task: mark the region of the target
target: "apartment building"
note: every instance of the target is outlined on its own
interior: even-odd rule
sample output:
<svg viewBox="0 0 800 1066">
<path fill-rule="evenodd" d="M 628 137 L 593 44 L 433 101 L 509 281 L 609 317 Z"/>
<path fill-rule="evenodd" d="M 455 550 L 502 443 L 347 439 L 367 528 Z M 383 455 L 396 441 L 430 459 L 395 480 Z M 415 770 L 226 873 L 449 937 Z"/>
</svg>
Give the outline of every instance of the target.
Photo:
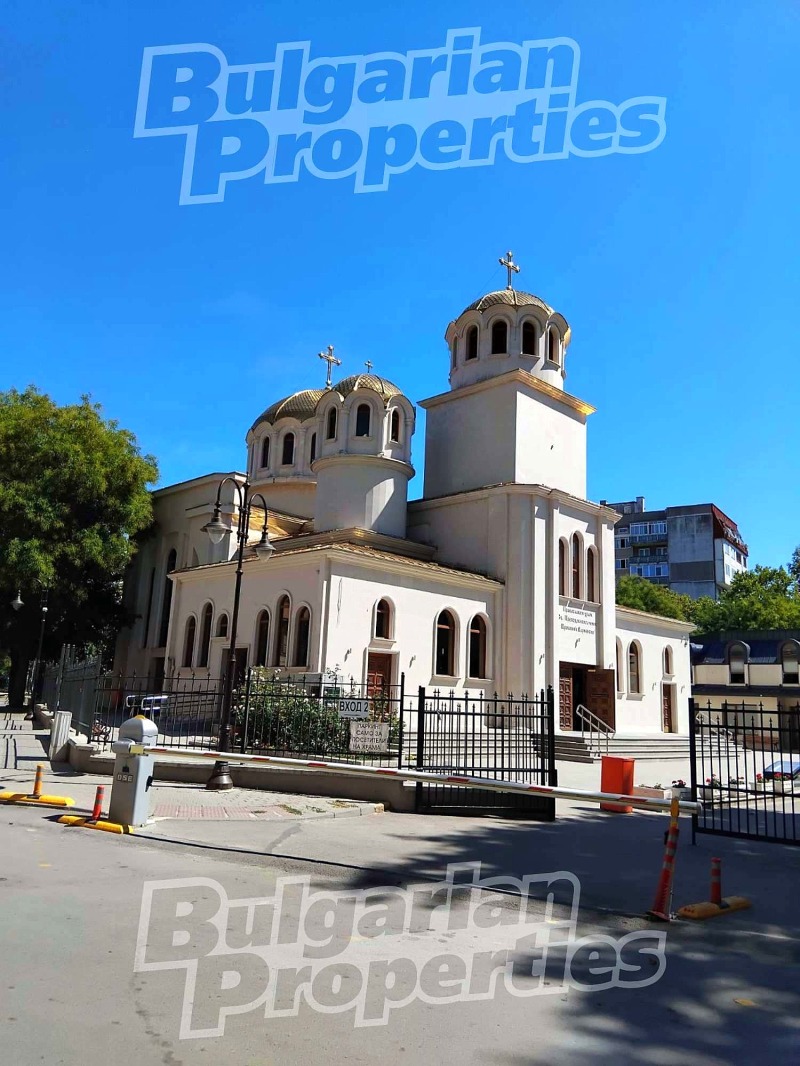
<svg viewBox="0 0 800 1066">
<path fill-rule="evenodd" d="M 713 504 L 703 504 L 676 506 L 658 510 L 647 510 L 644 496 L 634 500 L 611 503 L 601 502 L 619 513 L 620 517 L 615 525 L 615 576 L 637 575 L 695 598 L 706 596 L 716 599 L 724 588 L 729 586 L 735 574 L 747 568 L 748 550 L 735 522 Z"/>
</svg>

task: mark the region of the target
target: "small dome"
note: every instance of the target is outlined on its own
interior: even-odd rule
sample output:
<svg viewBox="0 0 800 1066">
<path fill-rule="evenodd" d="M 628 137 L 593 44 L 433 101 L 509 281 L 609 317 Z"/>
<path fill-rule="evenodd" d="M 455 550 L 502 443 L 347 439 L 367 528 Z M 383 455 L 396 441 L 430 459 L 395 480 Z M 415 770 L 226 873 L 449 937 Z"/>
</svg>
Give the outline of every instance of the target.
<svg viewBox="0 0 800 1066">
<path fill-rule="evenodd" d="M 358 389 L 368 389 L 377 393 L 383 398 L 384 403 L 388 402 L 392 397 L 402 395 L 402 391 L 394 384 L 386 379 L 373 374 L 360 374 L 347 377 L 333 386 L 333 390 L 337 392 L 344 398 Z"/>
<path fill-rule="evenodd" d="M 273 424 L 282 418 L 291 417 L 303 422 L 314 416 L 319 399 L 324 395 L 326 390 L 320 389 L 309 389 L 300 391 L 273 404 L 264 411 L 255 421 L 252 428 L 264 422 Z"/>
<path fill-rule="evenodd" d="M 545 311 L 548 315 L 553 313 L 553 309 L 537 296 L 524 292 L 506 288 L 508 289 L 494 291 L 484 295 L 472 303 L 462 311 L 462 315 L 469 311 L 474 310 L 481 312 L 493 306 L 500 305 L 519 307 L 533 305 L 538 307 Z"/>
</svg>

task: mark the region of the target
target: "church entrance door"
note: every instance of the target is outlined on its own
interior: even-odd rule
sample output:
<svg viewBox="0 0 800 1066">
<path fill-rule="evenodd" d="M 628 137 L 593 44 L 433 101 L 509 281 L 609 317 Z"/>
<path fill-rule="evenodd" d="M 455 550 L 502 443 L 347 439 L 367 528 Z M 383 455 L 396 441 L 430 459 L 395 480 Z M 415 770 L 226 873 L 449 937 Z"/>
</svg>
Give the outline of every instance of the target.
<svg viewBox="0 0 800 1066">
<path fill-rule="evenodd" d="M 370 652 L 368 657 L 367 674 L 367 694 L 369 697 L 388 692 L 392 683 L 392 656 L 388 654 Z"/>
</svg>

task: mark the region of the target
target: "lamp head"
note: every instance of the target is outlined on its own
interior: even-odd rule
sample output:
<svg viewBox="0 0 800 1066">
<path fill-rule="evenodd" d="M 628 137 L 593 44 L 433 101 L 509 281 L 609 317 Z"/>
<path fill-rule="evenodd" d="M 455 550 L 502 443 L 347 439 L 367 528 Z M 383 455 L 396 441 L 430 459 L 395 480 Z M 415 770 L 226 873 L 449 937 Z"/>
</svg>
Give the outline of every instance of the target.
<svg viewBox="0 0 800 1066">
<path fill-rule="evenodd" d="M 21 598 L 21 593 L 19 589 L 15 598 L 11 603 L 12 608 L 16 611 L 19 611 L 22 606 L 24 606 L 24 603 Z"/>
<path fill-rule="evenodd" d="M 275 550 L 274 546 L 270 540 L 266 528 L 264 528 L 259 542 L 255 547 L 256 552 L 260 558 L 268 559 L 271 557 Z"/>
<path fill-rule="evenodd" d="M 219 544 L 223 539 L 225 535 L 229 532 L 229 528 L 220 520 L 220 510 L 218 506 L 215 506 L 213 519 L 201 528 L 208 533 L 210 539 L 213 544 Z"/>
</svg>

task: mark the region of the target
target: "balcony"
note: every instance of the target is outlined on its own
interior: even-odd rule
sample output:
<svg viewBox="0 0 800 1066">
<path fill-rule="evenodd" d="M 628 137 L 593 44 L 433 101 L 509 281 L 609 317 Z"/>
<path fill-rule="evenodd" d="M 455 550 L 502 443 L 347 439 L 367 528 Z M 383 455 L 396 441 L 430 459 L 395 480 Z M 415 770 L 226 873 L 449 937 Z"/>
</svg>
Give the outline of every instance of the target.
<svg viewBox="0 0 800 1066">
<path fill-rule="evenodd" d="M 628 561 L 629 564 L 652 563 L 665 564 L 669 564 L 669 557 L 665 554 L 658 554 L 652 551 L 638 553 L 630 557 Z"/>
<path fill-rule="evenodd" d="M 669 537 L 666 531 L 662 534 L 647 534 L 629 535 L 629 543 L 633 545 L 644 544 L 665 543 Z"/>
</svg>

